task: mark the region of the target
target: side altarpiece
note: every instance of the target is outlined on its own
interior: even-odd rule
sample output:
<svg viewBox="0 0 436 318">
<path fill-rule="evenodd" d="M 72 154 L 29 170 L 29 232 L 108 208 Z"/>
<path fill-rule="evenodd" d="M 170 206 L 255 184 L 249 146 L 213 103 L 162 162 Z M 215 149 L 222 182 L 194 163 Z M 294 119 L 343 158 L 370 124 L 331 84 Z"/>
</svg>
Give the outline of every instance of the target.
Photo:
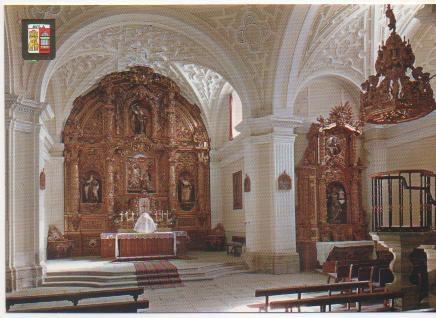
<svg viewBox="0 0 436 318">
<path fill-rule="evenodd" d="M 316 249 L 316 242 L 362 240 L 366 238 L 365 214 L 362 208 L 361 172 L 363 168 L 356 156 L 356 147 L 357 139 L 361 134 L 362 122 L 353 120 L 352 108 L 347 103 L 333 108 L 328 118 L 318 117 L 318 122 L 312 124 L 307 135 L 309 144 L 305 152 L 302 165 L 296 169 L 297 177 L 297 201 L 296 212 L 297 234 L 297 247 L 299 251 L 303 269 L 310 269 L 315 267 L 317 262 Z"/>
<path fill-rule="evenodd" d="M 122 212 L 128 210 L 138 210 L 138 202 L 144 198 L 149 198 L 152 210 L 167 211 L 173 215 L 176 221 L 173 225 L 173 230 L 187 230 L 194 245 L 201 242 L 203 237 L 210 229 L 209 157 L 210 141 L 198 107 L 188 102 L 180 93 L 179 87 L 170 79 L 154 72 L 151 68 L 137 66 L 128 71 L 112 73 L 106 76 L 87 94 L 77 98 L 64 130 L 65 160 L 65 234 L 73 243 L 73 256 L 100 255 L 100 233 L 105 232 L 116 232 L 120 226 L 117 221 Z"/>
</svg>

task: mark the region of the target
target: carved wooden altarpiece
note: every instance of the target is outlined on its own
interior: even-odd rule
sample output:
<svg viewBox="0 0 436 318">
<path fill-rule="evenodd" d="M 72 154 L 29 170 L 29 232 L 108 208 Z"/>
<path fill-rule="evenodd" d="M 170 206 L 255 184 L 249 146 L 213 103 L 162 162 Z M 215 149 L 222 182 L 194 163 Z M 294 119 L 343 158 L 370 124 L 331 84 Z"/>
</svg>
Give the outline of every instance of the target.
<svg viewBox="0 0 436 318">
<path fill-rule="evenodd" d="M 316 241 L 337 241 L 362 240 L 366 238 L 365 216 L 361 202 L 361 172 L 363 168 L 356 156 L 356 139 L 361 133 L 362 122 L 352 120 L 351 107 L 347 104 L 334 107 L 330 113 L 329 118 L 318 117 L 318 123 L 313 123 L 308 134 L 309 145 L 305 152 L 302 165 L 296 169 L 297 177 L 297 207 L 296 212 L 297 234 L 297 245 L 304 270 L 313 269 L 316 265 Z"/>
<path fill-rule="evenodd" d="M 190 103 L 181 95 L 178 86 L 170 79 L 154 72 L 151 68 L 136 66 L 128 71 L 113 73 L 106 76 L 89 92 L 75 100 L 73 109 L 66 123 L 64 131 L 65 154 L 65 236 L 74 241 L 73 256 L 100 255 L 100 232 L 116 232 L 119 226 L 116 221 L 122 211 L 128 210 L 132 202 L 144 198 L 150 198 L 152 210 L 168 210 L 174 213 L 177 220 L 173 230 L 187 230 L 194 244 L 200 242 L 210 229 L 209 156 L 209 138 L 198 107 Z M 177 195 L 181 179 L 184 183 L 183 195 Z"/>
</svg>

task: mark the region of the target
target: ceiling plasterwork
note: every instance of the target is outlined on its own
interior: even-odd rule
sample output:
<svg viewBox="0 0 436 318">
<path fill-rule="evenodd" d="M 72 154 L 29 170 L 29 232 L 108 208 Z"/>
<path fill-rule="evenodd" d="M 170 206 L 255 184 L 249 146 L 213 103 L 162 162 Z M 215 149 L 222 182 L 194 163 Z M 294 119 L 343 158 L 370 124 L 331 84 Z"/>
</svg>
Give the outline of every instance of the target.
<svg viewBox="0 0 436 318">
<path fill-rule="evenodd" d="M 315 73 L 322 71 L 343 71 L 351 74 L 349 75 L 357 80 L 363 79 L 365 75 L 365 69 L 369 50 L 365 44 L 370 39 L 367 21 L 369 12 L 365 8 L 358 5 L 349 5 L 345 6 L 321 6 L 319 17 L 315 21 L 304 56 L 303 61 L 299 68 L 299 77 L 303 78 Z"/>
<path fill-rule="evenodd" d="M 206 105 L 209 110 L 210 110 L 216 101 L 223 87 L 226 82 L 222 76 L 214 71 L 195 64 L 184 64 L 178 63 L 179 69 L 185 77 L 194 88 L 200 100 L 202 105 Z"/>
<path fill-rule="evenodd" d="M 152 67 L 158 72 L 173 79 L 180 87 L 184 96 L 191 102 L 198 104 L 205 108 L 209 108 L 226 81 L 222 76 L 206 67 L 195 64 L 207 60 L 212 60 L 205 50 L 189 39 L 177 33 L 151 26 L 139 26 L 132 25 L 112 27 L 91 35 L 82 39 L 69 54 L 71 58 L 65 63 L 56 69 L 56 80 L 60 79 L 65 87 L 63 99 L 69 103 L 99 80 L 101 76 L 111 72 L 126 70 L 129 66 L 138 65 L 146 65 Z M 110 61 L 109 66 L 103 67 Z M 66 105 L 67 109 L 72 105 Z M 92 77 L 88 76 L 91 71 Z"/>
<path fill-rule="evenodd" d="M 264 98 L 264 88 L 270 86 L 269 77 L 275 70 L 274 57 L 279 46 L 278 43 L 281 40 L 282 34 L 286 25 L 285 20 L 292 10 L 292 6 L 267 5 L 261 6 L 247 6 L 230 6 L 193 10 L 189 12 L 209 25 L 215 34 L 217 38 L 221 38 L 226 45 L 239 54 L 242 60 L 247 66 L 252 75 L 251 79 L 258 89 L 259 97 Z"/>
</svg>

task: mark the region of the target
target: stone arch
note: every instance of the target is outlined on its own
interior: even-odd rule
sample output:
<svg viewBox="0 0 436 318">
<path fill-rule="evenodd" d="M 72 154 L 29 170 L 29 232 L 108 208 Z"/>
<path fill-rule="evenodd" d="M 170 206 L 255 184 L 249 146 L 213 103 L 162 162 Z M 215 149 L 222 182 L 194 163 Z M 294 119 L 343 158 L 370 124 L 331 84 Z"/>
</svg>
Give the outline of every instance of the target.
<svg viewBox="0 0 436 318">
<path fill-rule="evenodd" d="M 238 65 L 237 57 L 230 53 L 207 34 L 207 31 L 201 30 L 183 21 L 182 18 L 176 18 L 157 12 L 151 13 L 147 11 L 143 13 L 131 13 L 121 14 L 103 17 L 95 21 L 86 21 L 82 23 L 80 29 L 64 40 L 57 53 L 57 58 L 49 63 L 39 71 L 38 77 L 41 84 L 39 90 L 36 94 L 39 100 L 45 100 L 49 83 L 57 68 L 68 60 L 68 52 L 84 35 L 88 35 L 93 32 L 97 32 L 111 26 L 127 25 L 131 24 L 138 25 L 146 25 L 152 23 L 156 26 L 179 33 L 190 38 L 209 53 L 213 58 L 215 70 L 232 83 L 240 95 L 245 104 L 244 113 L 248 115 L 251 113 L 248 105 L 254 105 L 256 101 L 251 101 L 249 95 L 249 91 L 255 91 L 249 81 L 240 81 L 247 72 L 242 65 Z"/>
<path fill-rule="evenodd" d="M 340 86 L 354 99 L 349 102 L 354 102 L 354 113 L 358 114 L 359 103 L 360 85 L 356 81 L 344 74 L 338 73 L 333 73 L 325 72 L 327 73 L 314 75 L 307 78 L 299 85 L 292 100 L 292 113 L 295 115 L 296 110 L 295 105 L 296 101 L 303 89 L 310 86 L 313 82 L 323 80 L 327 81 L 334 82 Z M 330 108 L 335 105 L 328 105 L 329 109 Z"/>
</svg>

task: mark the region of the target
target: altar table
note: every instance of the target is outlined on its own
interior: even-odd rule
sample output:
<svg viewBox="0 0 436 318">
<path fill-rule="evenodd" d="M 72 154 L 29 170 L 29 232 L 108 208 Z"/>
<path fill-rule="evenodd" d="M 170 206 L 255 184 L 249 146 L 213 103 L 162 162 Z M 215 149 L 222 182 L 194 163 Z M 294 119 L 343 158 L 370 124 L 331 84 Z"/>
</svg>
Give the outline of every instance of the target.
<svg viewBox="0 0 436 318">
<path fill-rule="evenodd" d="M 333 248 L 334 247 L 341 247 L 362 246 L 374 246 L 374 242 L 369 240 L 367 241 L 344 241 L 322 242 L 316 242 L 317 256 L 317 261 L 318 259 L 320 265 L 324 264 L 329 254 Z"/>
<path fill-rule="evenodd" d="M 170 257 L 184 254 L 186 251 L 186 245 L 188 237 L 186 231 L 175 231 L 171 232 L 156 232 L 147 234 L 141 233 L 101 233 L 101 258 L 114 258 L 118 259 L 127 258 L 140 258 L 150 256 Z"/>
</svg>

